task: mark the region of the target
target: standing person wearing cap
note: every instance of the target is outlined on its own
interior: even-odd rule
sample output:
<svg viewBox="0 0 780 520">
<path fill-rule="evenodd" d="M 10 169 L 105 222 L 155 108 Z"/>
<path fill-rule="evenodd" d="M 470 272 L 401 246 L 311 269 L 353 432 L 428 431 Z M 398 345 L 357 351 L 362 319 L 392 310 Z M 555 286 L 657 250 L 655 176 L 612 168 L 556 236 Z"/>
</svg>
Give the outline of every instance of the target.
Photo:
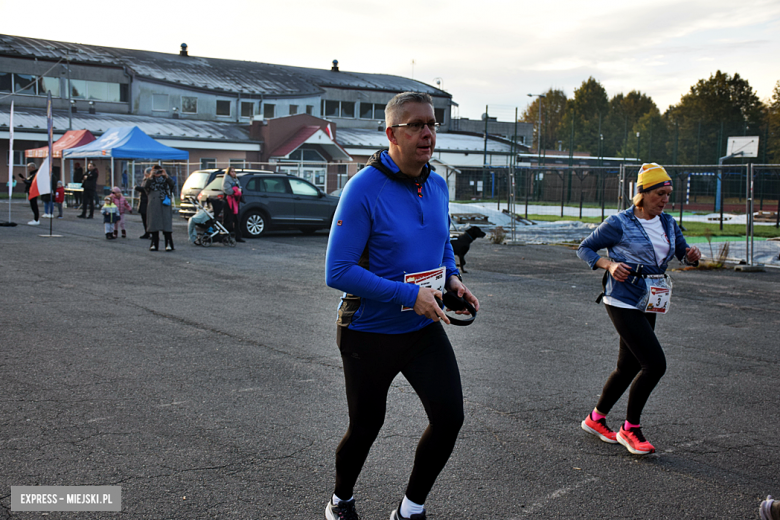
<svg viewBox="0 0 780 520">
<path fill-rule="evenodd" d="M 391 520 L 425 520 L 424 501 L 451 454 L 464 419 L 462 389 L 457 361 L 441 322 L 451 323 L 435 300 L 446 289 L 463 297 L 478 310 L 478 299 L 462 284 L 449 240 L 448 189 L 444 179 L 433 172 L 429 163 L 436 143 L 436 121 L 430 95 L 408 92 L 396 95 L 386 106 L 386 133 L 390 148 L 376 153 L 345 187 L 331 227 L 326 258 L 326 283 L 344 292 L 337 319 L 337 343 L 342 357 L 350 424 L 336 451 L 336 486 L 325 512 L 326 520 L 358 520 L 353 490 L 364 463 L 384 421 L 388 391 L 395 376 L 403 373 L 423 403 L 429 423 L 419 442 L 405 495 L 391 515 Z M 420 280 L 434 271 L 437 284 L 423 285 Z"/>
<path fill-rule="evenodd" d="M 653 162 L 641 167 L 637 180 L 638 192 L 634 197 L 632 207 L 605 220 L 579 247 L 577 254 L 593 269 L 600 268 L 606 270 L 603 283 L 604 291 L 597 301 L 604 300 L 607 312 L 620 337 L 617 367 L 607 379 L 596 407 L 581 423 L 582 429 L 606 442 L 623 444 L 631 453 L 643 455 L 654 452 L 655 448 L 643 435 L 640 423 L 641 413 L 651 393 L 665 372 L 666 362 L 663 351 L 654 331 L 657 315 L 667 312 L 671 296 L 671 286 L 665 274 L 668 264 L 674 257 L 687 264 L 696 264 L 701 256 L 699 248 L 689 246 L 673 217 L 663 212 L 672 191 L 672 181 L 664 168 Z M 617 434 L 606 425 L 606 416 L 630 385 L 626 419 Z M 609 257 L 600 257 L 597 251 L 607 248 Z"/>
</svg>

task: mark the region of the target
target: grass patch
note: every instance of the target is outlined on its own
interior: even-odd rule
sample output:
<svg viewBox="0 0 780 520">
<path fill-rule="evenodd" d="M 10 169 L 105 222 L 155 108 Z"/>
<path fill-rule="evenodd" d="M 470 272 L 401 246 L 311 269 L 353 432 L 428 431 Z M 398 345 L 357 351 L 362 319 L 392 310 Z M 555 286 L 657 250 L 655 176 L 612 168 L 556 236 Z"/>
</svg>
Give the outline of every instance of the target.
<svg viewBox="0 0 780 520">
<path fill-rule="evenodd" d="M 683 219 L 683 225 L 685 228 L 684 235 L 692 237 L 697 236 L 705 237 L 709 234 L 712 237 L 745 237 L 745 226 L 736 224 L 724 224 L 722 231 L 718 223 L 688 222 Z M 536 221 L 544 221 L 548 222 L 561 221 L 580 221 L 586 223 L 601 224 L 601 217 L 584 217 L 581 219 L 575 216 L 566 216 L 562 217 L 555 215 L 544 215 L 528 214 L 529 219 Z M 780 236 L 780 229 L 770 226 L 757 226 L 754 226 L 754 237 L 770 238 Z"/>
</svg>

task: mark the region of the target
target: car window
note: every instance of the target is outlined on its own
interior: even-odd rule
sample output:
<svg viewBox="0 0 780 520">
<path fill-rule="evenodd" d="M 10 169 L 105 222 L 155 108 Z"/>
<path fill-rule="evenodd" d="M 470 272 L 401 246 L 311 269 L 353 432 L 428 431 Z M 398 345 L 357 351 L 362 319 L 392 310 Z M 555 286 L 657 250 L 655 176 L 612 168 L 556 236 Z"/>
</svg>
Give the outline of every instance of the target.
<svg viewBox="0 0 780 520">
<path fill-rule="evenodd" d="M 296 179 L 289 179 L 292 191 L 296 195 L 301 195 L 319 197 L 319 191 L 315 187 L 308 183 L 302 180 Z"/>
<path fill-rule="evenodd" d="M 214 190 L 221 191 L 222 189 L 222 184 L 224 175 L 220 176 L 219 176 L 206 186 L 205 190 Z"/>
<path fill-rule="evenodd" d="M 187 189 L 202 189 L 206 184 L 208 180 L 209 176 L 209 172 L 193 172 L 187 179 L 183 187 Z"/>
<path fill-rule="evenodd" d="M 273 193 L 287 193 L 288 191 L 285 183 L 285 179 L 281 178 L 262 178 L 263 189 L 262 191 Z"/>
<path fill-rule="evenodd" d="M 254 177 L 249 179 L 246 185 L 246 191 L 254 191 L 259 192 L 263 191 L 263 184 L 258 178 Z"/>
</svg>

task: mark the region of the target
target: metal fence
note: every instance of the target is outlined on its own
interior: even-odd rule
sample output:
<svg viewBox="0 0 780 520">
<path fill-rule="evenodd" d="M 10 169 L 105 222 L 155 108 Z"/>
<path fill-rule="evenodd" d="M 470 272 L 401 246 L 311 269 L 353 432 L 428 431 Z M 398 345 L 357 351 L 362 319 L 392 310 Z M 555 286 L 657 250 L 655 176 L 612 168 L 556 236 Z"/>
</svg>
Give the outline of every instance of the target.
<svg viewBox="0 0 780 520">
<path fill-rule="evenodd" d="M 549 165 L 540 167 L 506 168 L 499 167 L 460 169 L 455 173 L 454 190 L 455 201 L 496 203 L 495 209 L 528 219 L 549 219 L 555 217 L 604 220 L 609 215 L 630 207 L 635 188 L 637 170 L 636 166 L 603 167 Z M 674 191 L 666 212 L 674 215 L 680 225 L 684 227 L 684 221 L 703 221 L 723 229 L 723 224 L 735 223 L 745 227 L 738 235 L 743 236 L 746 244 L 733 247 L 731 260 L 742 261 L 752 265 L 754 253 L 753 226 L 758 222 L 780 228 L 780 165 L 740 165 L 665 166 L 673 181 Z M 774 250 L 775 242 L 762 246 Z"/>
</svg>

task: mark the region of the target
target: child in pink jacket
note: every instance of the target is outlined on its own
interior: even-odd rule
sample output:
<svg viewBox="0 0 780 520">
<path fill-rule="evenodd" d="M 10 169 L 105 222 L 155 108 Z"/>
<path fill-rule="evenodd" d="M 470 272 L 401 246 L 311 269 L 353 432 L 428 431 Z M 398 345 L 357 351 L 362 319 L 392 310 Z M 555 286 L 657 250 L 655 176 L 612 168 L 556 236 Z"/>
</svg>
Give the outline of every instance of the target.
<svg viewBox="0 0 780 520">
<path fill-rule="evenodd" d="M 115 238 L 118 238 L 118 230 L 121 228 L 122 238 L 126 238 L 125 218 L 124 213 L 132 213 L 132 207 L 123 196 L 119 187 L 113 187 L 111 196 L 119 211 L 120 217 L 113 232 Z"/>
</svg>

